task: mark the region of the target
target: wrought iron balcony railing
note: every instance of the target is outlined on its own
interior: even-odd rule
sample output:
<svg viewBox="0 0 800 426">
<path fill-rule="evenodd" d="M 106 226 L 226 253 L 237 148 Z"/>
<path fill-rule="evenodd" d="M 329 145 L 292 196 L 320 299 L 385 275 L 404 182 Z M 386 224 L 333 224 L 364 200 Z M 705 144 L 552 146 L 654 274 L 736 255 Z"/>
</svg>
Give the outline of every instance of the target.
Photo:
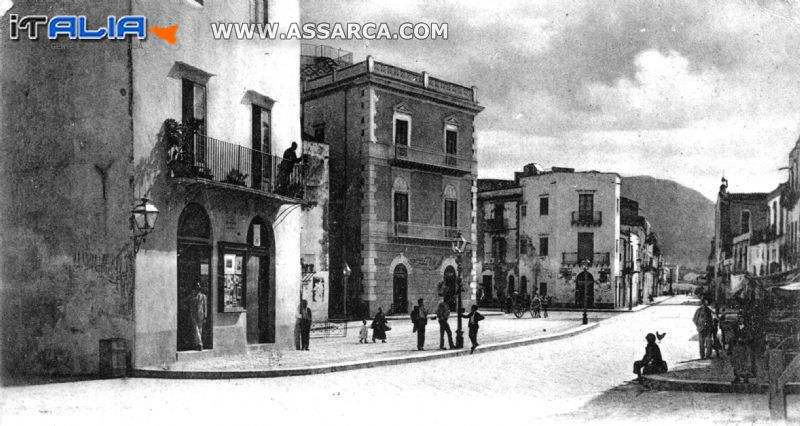
<svg viewBox="0 0 800 426">
<path fill-rule="evenodd" d="M 439 168 L 452 169 L 468 173 L 471 171 L 472 163 L 472 159 L 451 154 L 404 145 L 395 145 L 395 160 L 400 161 L 425 165 Z"/>
<path fill-rule="evenodd" d="M 573 226 L 602 226 L 602 212 L 598 211 L 594 211 L 585 213 L 578 211 L 573 211 L 571 215 L 571 222 Z"/>
<path fill-rule="evenodd" d="M 592 253 L 591 257 L 587 255 L 580 257 L 578 252 L 562 252 L 562 265 L 568 266 L 577 265 L 582 261 L 588 259 L 592 261 L 591 266 L 610 266 L 610 252 L 600 252 Z"/>
<path fill-rule="evenodd" d="M 457 237 L 460 229 L 456 227 L 449 227 L 409 222 L 394 222 L 394 235 L 400 237 L 416 238 L 432 240 L 451 240 Z"/>
<path fill-rule="evenodd" d="M 485 227 L 487 232 L 501 232 L 510 229 L 509 224 L 507 219 L 489 219 L 485 221 L 486 227 Z"/>
<path fill-rule="evenodd" d="M 216 139 L 205 135 L 196 134 L 190 152 L 173 152 L 168 165 L 172 178 L 188 177 L 241 186 L 261 192 L 299 199 L 304 198 L 305 180 L 303 165 L 293 163 L 280 157 L 235 144 Z"/>
</svg>

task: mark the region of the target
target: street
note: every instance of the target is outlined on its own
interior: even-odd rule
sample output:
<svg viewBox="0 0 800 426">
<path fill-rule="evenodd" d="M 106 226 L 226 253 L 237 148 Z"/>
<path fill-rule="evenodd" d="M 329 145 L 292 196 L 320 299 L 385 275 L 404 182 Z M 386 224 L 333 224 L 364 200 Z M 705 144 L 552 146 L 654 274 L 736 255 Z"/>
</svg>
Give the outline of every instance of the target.
<svg viewBox="0 0 800 426">
<path fill-rule="evenodd" d="M 766 395 L 652 392 L 632 383 L 631 363 L 643 355 L 646 332 L 668 332 L 660 345 L 665 359 L 670 365 L 697 357 L 697 344 L 691 317 L 696 306 L 680 304 L 687 299 L 679 296 L 639 312 L 619 314 L 586 333 L 553 342 L 442 360 L 312 376 L 221 381 L 130 379 L 53 384 L 2 389 L 2 424 L 130 424 L 178 422 L 182 423 L 213 424 L 247 421 L 310 423 L 319 420 L 327 424 L 378 423 L 383 424 L 508 423 L 528 424 L 533 421 L 546 421 L 550 424 L 593 423 L 669 423 L 686 420 L 696 423 L 770 423 Z M 789 396 L 789 421 L 800 419 L 797 396 Z"/>
</svg>

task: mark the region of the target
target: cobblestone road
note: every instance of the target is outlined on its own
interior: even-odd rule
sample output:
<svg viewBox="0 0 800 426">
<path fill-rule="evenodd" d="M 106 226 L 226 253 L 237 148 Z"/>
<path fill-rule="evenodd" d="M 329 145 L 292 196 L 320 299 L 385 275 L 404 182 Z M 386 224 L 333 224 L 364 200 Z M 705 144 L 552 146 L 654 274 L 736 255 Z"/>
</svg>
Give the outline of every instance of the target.
<svg viewBox="0 0 800 426">
<path fill-rule="evenodd" d="M 599 328 L 570 338 L 544 344 L 427 362 L 312 376 L 221 381 L 132 379 L 56 384 L 2 389 L 2 424 L 162 424 L 166 423 L 233 424 L 240 422 L 352 424 L 359 423 L 399 424 L 518 424 L 629 423 L 670 423 L 689 420 L 693 424 L 768 424 L 767 396 L 755 395 L 651 392 L 631 383 L 631 362 L 643 354 L 645 332 L 668 332 L 660 347 L 670 365 L 697 357 L 696 337 L 690 320 L 695 306 L 680 305 L 680 299 L 635 313 L 618 315 L 602 322 Z M 789 397 L 790 423 L 800 421 L 797 396 Z"/>
</svg>

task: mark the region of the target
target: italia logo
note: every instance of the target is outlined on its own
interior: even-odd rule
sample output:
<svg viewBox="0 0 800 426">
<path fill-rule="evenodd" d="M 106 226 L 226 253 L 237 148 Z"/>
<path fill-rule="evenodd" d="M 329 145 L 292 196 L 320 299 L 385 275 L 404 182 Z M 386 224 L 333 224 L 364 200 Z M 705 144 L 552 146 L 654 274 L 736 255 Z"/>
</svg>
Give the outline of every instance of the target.
<svg viewBox="0 0 800 426">
<path fill-rule="evenodd" d="M 44 28 L 48 39 L 55 40 L 61 37 L 67 37 L 72 40 L 123 40 L 129 37 L 142 40 L 147 38 L 147 17 L 139 15 L 121 16 L 108 16 L 105 25 L 93 27 L 88 24 L 87 16 L 67 15 L 61 15 L 50 17 L 42 15 L 30 15 L 21 17 L 12 13 L 9 17 L 9 33 L 11 40 L 20 40 L 20 31 L 26 31 L 28 39 L 34 40 L 38 38 L 40 28 Z M 168 27 L 160 27 L 154 26 L 148 30 L 156 36 L 173 45 L 177 40 L 176 35 L 179 25 L 173 25 Z"/>
</svg>

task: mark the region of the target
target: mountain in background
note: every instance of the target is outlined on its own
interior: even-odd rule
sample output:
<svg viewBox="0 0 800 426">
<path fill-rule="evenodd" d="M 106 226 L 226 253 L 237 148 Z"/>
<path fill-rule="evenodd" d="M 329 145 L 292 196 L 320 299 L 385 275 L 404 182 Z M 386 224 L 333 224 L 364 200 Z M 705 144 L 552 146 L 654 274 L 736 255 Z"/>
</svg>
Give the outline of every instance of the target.
<svg viewBox="0 0 800 426">
<path fill-rule="evenodd" d="M 688 270 L 705 271 L 710 250 L 710 242 L 714 234 L 715 203 L 696 191 L 669 180 L 658 179 L 648 176 L 622 177 L 621 196 L 638 201 L 641 215 L 649 221 L 658 238 L 660 248 L 667 264 L 681 264 L 681 276 Z"/>
</svg>

